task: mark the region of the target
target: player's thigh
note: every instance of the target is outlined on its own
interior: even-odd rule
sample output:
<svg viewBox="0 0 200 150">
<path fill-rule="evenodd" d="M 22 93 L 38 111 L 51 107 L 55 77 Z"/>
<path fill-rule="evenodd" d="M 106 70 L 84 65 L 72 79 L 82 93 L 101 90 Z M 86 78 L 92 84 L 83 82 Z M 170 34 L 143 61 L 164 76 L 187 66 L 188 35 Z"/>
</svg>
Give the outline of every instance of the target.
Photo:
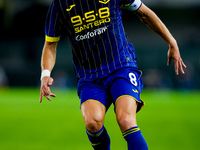
<svg viewBox="0 0 200 150">
<path fill-rule="evenodd" d="M 99 102 L 95 100 L 89 99 L 91 100 L 88 100 L 84 103 L 81 105 L 81 109 L 83 117 L 85 118 L 84 120 L 88 118 L 91 118 L 98 122 L 104 120 L 105 115 L 106 111 L 106 109 L 104 105 L 103 105 Z"/>
<path fill-rule="evenodd" d="M 129 69 L 124 69 L 122 73 L 118 75 L 118 77 L 114 79 L 110 88 L 110 92 L 112 96 L 113 102 L 116 106 L 117 101 L 122 97 L 127 96 L 132 98 L 133 102 L 133 103 L 137 102 L 137 108 L 136 112 L 137 112 L 144 106 L 144 102 L 141 100 L 140 96 L 142 89 L 143 86 L 141 78 L 141 72 L 132 70 L 132 69 L 127 68 Z"/>
<path fill-rule="evenodd" d="M 111 93 L 115 106 L 116 117 L 121 130 L 123 132 L 128 129 L 132 127 L 137 125 L 136 120 L 136 113 L 138 109 L 138 104 L 142 105 L 142 100 L 141 102 L 140 97 L 139 88 L 140 90 L 139 84 L 135 84 L 137 83 L 140 82 L 136 79 L 134 79 L 134 84 L 132 84 L 128 77 L 123 77 L 125 78 L 119 78 L 115 79 L 110 89 Z M 141 108 L 140 106 L 139 109 Z"/>
<path fill-rule="evenodd" d="M 123 114 L 123 113 L 128 115 L 131 116 L 135 116 L 137 108 L 137 103 L 133 98 L 133 97 L 126 95 L 124 96 L 122 96 L 116 101 L 115 106 L 115 110 L 116 114 Z"/>
<path fill-rule="evenodd" d="M 88 130 L 92 131 L 96 130 L 95 131 L 101 128 L 104 122 L 105 115 L 106 111 L 106 108 L 108 108 L 110 104 L 109 104 L 110 102 L 108 100 L 108 93 L 106 89 L 104 89 L 104 87 L 94 83 L 90 82 L 86 83 L 84 83 L 81 87 L 79 91 L 79 96 L 81 104 L 81 109 L 84 121 L 86 126 Z"/>
<path fill-rule="evenodd" d="M 137 104 L 137 103 L 132 97 L 128 96 L 123 96 L 118 99 L 118 100 L 115 104 L 115 110 L 117 121 L 119 125 L 122 132 L 123 132 L 132 127 L 137 126 L 136 116 Z"/>
</svg>

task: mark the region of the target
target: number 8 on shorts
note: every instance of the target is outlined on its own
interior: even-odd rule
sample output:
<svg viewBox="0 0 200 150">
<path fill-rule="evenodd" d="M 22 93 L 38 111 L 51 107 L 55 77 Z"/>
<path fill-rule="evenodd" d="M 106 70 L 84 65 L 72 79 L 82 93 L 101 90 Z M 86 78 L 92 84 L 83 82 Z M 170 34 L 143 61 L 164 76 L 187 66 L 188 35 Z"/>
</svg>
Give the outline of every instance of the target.
<svg viewBox="0 0 200 150">
<path fill-rule="evenodd" d="M 135 74 L 133 73 L 129 73 L 130 82 L 135 86 L 139 85 L 137 83 L 137 79 Z"/>
</svg>

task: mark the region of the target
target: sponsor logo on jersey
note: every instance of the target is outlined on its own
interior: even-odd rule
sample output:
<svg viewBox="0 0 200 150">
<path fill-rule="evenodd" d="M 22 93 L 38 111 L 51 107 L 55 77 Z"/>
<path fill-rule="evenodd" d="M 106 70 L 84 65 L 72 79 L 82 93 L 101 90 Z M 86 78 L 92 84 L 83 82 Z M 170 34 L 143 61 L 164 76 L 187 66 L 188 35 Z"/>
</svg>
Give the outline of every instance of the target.
<svg viewBox="0 0 200 150">
<path fill-rule="evenodd" d="M 87 30 L 93 28 L 94 26 L 98 27 L 102 24 L 105 24 L 111 22 L 110 13 L 109 7 L 102 7 L 104 8 L 99 8 L 97 11 L 93 10 L 86 12 L 82 15 L 78 15 L 74 16 L 71 17 L 71 22 L 73 25 L 75 33 L 78 33 L 84 31 L 82 30 Z"/>
<path fill-rule="evenodd" d="M 111 21 L 110 18 L 106 18 L 104 19 L 98 20 L 94 22 L 89 23 L 75 28 L 75 33 L 78 33 L 84 30 L 86 30 L 94 27 L 95 26 L 100 26 L 101 24 L 108 23 Z"/>
<path fill-rule="evenodd" d="M 136 90 L 132 89 L 133 92 L 138 93 L 139 93 L 138 90 Z"/>
<path fill-rule="evenodd" d="M 100 3 L 106 4 L 111 0 L 99 0 Z"/>
<path fill-rule="evenodd" d="M 72 8 L 76 6 L 76 4 L 72 4 L 74 5 L 70 5 L 70 8 L 66 9 L 66 11 L 70 11 Z"/>
<path fill-rule="evenodd" d="M 75 41 L 80 41 L 85 39 L 89 39 L 96 36 L 101 34 L 105 32 L 107 29 L 107 27 L 101 27 L 103 28 L 95 29 L 95 30 L 91 32 L 87 32 L 86 34 L 82 35 L 77 35 L 75 39 L 77 40 Z"/>
</svg>

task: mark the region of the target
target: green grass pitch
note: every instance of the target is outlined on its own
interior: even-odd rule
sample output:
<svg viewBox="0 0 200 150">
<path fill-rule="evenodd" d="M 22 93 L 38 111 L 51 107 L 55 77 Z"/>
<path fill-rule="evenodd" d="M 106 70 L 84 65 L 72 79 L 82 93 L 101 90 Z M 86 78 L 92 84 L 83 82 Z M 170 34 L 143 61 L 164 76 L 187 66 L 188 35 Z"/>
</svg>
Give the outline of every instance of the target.
<svg viewBox="0 0 200 150">
<path fill-rule="evenodd" d="M 45 99 L 40 105 L 39 100 L 39 88 L 8 88 L 6 89 L 0 89 L 0 150 L 92 150 L 92 149 L 85 133 L 85 129 L 79 106 L 79 100 L 76 94 L 76 90 L 66 90 L 52 89 L 52 92 L 58 96 L 50 102 Z M 146 103 L 146 105 L 137 115 L 138 124 L 148 144 L 150 150 L 200 150 L 200 92 L 196 91 L 164 91 L 148 90 L 142 92 L 142 98 Z M 112 106 L 107 113 L 105 123 L 105 125 L 111 138 L 111 150 L 126 150 L 127 148 L 126 143 L 121 134 L 118 126 Z"/>
</svg>

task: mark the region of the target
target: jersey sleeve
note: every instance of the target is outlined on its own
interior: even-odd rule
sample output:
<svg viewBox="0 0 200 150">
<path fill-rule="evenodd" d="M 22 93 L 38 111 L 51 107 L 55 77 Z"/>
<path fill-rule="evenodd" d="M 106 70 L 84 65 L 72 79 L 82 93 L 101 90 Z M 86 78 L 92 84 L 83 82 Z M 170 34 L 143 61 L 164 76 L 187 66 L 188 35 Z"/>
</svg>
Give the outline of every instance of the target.
<svg viewBox="0 0 200 150">
<path fill-rule="evenodd" d="M 45 40 L 49 42 L 58 42 L 60 39 L 60 35 L 61 23 L 59 17 L 58 11 L 55 4 L 54 5 L 54 1 L 53 1 L 49 8 L 48 13 L 46 18 L 45 29 Z"/>
<path fill-rule="evenodd" d="M 127 0 L 127 3 L 124 4 L 124 8 L 131 11 L 135 11 L 139 9 L 142 5 L 142 4 L 141 0 Z"/>
</svg>

